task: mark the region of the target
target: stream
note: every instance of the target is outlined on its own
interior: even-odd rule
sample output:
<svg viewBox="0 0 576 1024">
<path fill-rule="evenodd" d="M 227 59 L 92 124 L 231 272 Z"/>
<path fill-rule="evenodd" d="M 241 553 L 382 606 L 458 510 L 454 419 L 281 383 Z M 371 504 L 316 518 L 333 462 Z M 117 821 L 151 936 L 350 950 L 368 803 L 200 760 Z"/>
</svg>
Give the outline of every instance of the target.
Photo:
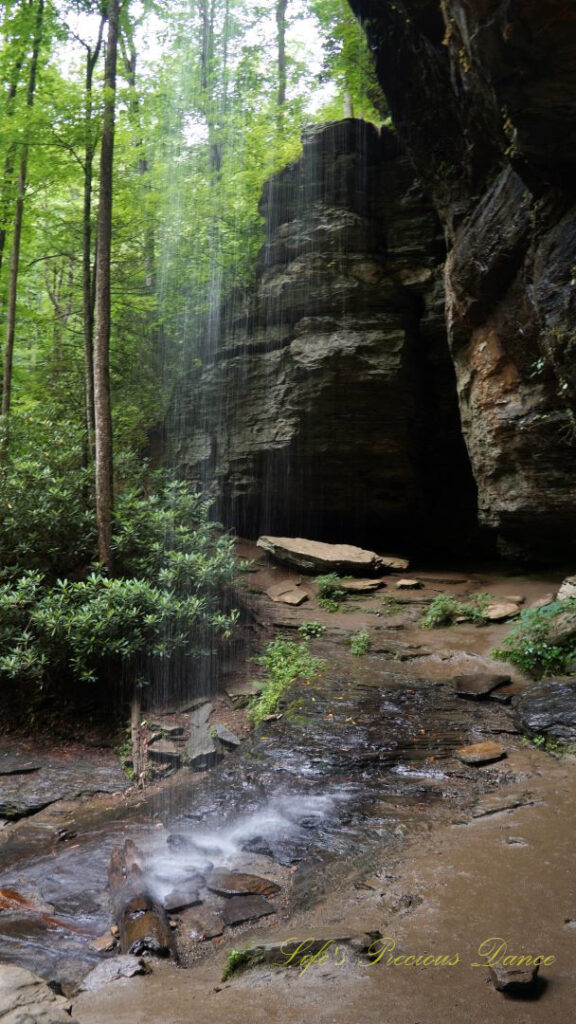
<svg viewBox="0 0 576 1024">
<path fill-rule="evenodd" d="M 312 650 L 330 665 L 313 684 L 295 683 L 282 718 L 265 722 L 237 750 L 202 778 L 184 769 L 172 785 L 132 803 L 117 798 L 101 816 L 85 815 L 81 802 L 72 811 L 73 824 L 64 830 L 30 816 L 6 835 L 0 853 L 0 894 L 2 914 L 0 960 L 24 966 L 68 991 L 102 958 L 89 943 L 107 930 L 112 920 L 107 889 L 107 867 L 112 847 L 132 838 L 145 854 L 148 885 L 160 900 L 185 886 L 195 886 L 193 914 L 221 915 L 228 901 L 205 886 L 208 872 L 223 868 L 255 873 L 281 887 L 261 915 L 267 923 L 309 906 L 339 885 L 367 874 L 379 860 L 384 846 L 393 847 L 407 832 L 448 814 L 454 816 L 497 782 L 487 767 L 480 773 L 454 759 L 454 750 L 473 733 L 491 736 L 513 731 L 508 708 L 496 703 L 473 704 L 458 699 L 450 682 L 395 671 L 393 662 L 375 653 L 358 660 L 326 638 L 314 641 Z M 179 932 L 180 960 L 185 966 L 208 947 L 190 927 Z M 232 933 L 246 926 L 240 920 L 231 926 Z"/>
</svg>

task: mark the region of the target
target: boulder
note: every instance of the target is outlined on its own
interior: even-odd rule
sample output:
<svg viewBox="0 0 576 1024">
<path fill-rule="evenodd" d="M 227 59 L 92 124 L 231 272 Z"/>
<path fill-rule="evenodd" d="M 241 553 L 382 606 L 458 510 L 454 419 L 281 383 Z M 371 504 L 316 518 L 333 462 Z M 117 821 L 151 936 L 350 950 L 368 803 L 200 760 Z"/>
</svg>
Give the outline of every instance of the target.
<svg viewBox="0 0 576 1024">
<path fill-rule="evenodd" d="M 223 919 L 226 925 L 233 926 L 241 923 L 245 921 L 255 919 L 275 913 L 275 909 L 264 897 L 256 895 L 239 895 L 233 897 L 227 901 L 223 910 Z"/>
<path fill-rule="evenodd" d="M 396 583 L 396 588 L 402 590 L 410 590 L 419 589 L 423 586 L 420 581 L 416 579 L 407 578 L 403 578 Z"/>
<path fill-rule="evenodd" d="M 456 751 L 456 756 L 465 764 L 477 766 L 494 762 L 506 757 L 506 752 L 501 745 L 493 741 L 485 741 L 471 745 L 461 748 Z"/>
<path fill-rule="evenodd" d="M 201 901 L 198 890 L 194 885 L 181 885 L 169 892 L 162 902 L 165 909 L 169 914 L 201 903 Z"/>
<path fill-rule="evenodd" d="M 507 966 L 497 963 L 489 967 L 490 977 L 497 990 L 518 995 L 525 994 L 535 988 L 539 965 L 532 966 L 528 965 Z"/>
<path fill-rule="evenodd" d="M 496 622 L 504 621 L 519 614 L 519 610 L 518 604 L 505 600 L 489 604 L 483 614 L 485 619 L 489 621 Z"/>
<path fill-rule="evenodd" d="M 221 914 L 204 907 L 199 907 L 188 910 L 185 910 L 180 916 L 182 933 L 188 935 L 197 941 L 202 941 L 210 939 L 220 935 L 223 933 L 225 925 Z"/>
<path fill-rule="evenodd" d="M 531 736 L 542 735 L 569 742 L 576 742 L 576 679 L 558 679 L 536 684 L 523 692 L 516 703 L 515 714 L 516 723 L 521 732 Z"/>
<path fill-rule="evenodd" d="M 212 733 L 218 741 L 226 747 L 230 748 L 234 748 L 240 745 L 241 741 L 239 737 L 233 732 L 220 723 L 215 723 L 212 727 Z"/>
<path fill-rule="evenodd" d="M 77 1024 L 70 1014 L 70 1004 L 68 1000 L 55 994 L 46 982 L 29 971 L 13 965 L 3 964 L 0 968 L 0 1018 L 4 1024 Z"/>
<path fill-rule="evenodd" d="M 150 968 L 141 957 L 130 955 L 121 955 L 110 959 L 105 960 L 86 976 L 80 988 L 80 992 L 95 992 L 113 982 L 138 975 L 150 974 Z"/>
<path fill-rule="evenodd" d="M 537 609 L 548 605 L 554 602 L 556 596 L 552 593 L 548 593 L 532 602 L 529 606 L 530 609 Z"/>
<path fill-rule="evenodd" d="M 282 603 L 294 606 L 299 606 L 308 600 L 308 594 L 297 586 L 292 580 L 287 580 L 273 585 L 266 590 L 267 595 L 273 602 Z"/>
<path fill-rule="evenodd" d="M 562 600 L 570 598 L 576 598 L 576 576 L 570 576 L 563 581 L 558 591 L 557 598 L 558 600 Z"/>
<path fill-rule="evenodd" d="M 453 680 L 455 689 L 458 696 L 467 699 L 479 700 L 488 699 L 493 691 L 502 686 L 510 683 L 511 679 L 509 675 L 486 673 L 476 673 L 457 676 Z"/>
<path fill-rule="evenodd" d="M 368 551 L 352 545 L 340 544 L 331 544 L 299 538 L 261 536 L 256 544 L 277 560 L 308 573 L 334 573 L 355 575 L 369 573 L 376 574 L 386 570 L 406 570 L 409 565 L 407 560 L 391 556 L 381 556 L 372 551 Z"/>
</svg>

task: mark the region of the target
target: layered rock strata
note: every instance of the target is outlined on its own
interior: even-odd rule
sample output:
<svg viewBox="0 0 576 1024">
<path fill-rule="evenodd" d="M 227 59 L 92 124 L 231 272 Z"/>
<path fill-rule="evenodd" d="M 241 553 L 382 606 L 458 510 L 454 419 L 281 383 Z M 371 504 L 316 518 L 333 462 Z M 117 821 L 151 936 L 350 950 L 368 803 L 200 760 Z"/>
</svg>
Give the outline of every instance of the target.
<svg viewBox="0 0 576 1024">
<path fill-rule="evenodd" d="M 397 129 L 442 220 L 449 248 L 446 270 L 447 325 L 456 374 L 463 429 L 478 490 L 480 521 L 499 535 L 503 550 L 550 555 L 573 553 L 576 546 L 576 90 L 576 6 L 568 0 L 351 0 L 351 6 L 365 23 Z"/>
<path fill-rule="evenodd" d="M 460 429 L 454 376 L 445 336 L 443 286 L 444 245 L 436 213 L 415 179 L 413 168 L 391 132 L 351 119 L 313 129 L 303 135 L 303 157 L 272 178 L 265 187 L 261 205 L 267 231 L 255 293 L 237 306 L 214 345 L 204 352 L 202 371 L 191 374 L 179 398 L 185 414 L 179 463 L 188 477 L 220 495 L 219 515 L 245 534 L 280 533 L 394 548 L 409 540 L 411 549 L 468 534 L 475 520 L 474 488 Z"/>
</svg>

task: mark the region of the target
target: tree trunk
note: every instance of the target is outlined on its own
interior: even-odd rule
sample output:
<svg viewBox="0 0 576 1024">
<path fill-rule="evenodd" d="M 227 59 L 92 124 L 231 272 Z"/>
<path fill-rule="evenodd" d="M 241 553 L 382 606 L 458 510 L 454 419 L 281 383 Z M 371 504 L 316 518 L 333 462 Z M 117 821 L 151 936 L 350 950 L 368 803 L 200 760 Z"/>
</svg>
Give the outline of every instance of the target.
<svg viewBox="0 0 576 1024">
<path fill-rule="evenodd" d="M 85 373 L 85 407 L 88 457 L 92 460 L 94 456 L 95 417 L 94 412 L 94 364 L 93 355 L 94 333 L 94 283 L 92 263 L 92 228 L 91 224 L 92 206 L 92 181 L 94 157 L 96 148 L 94 136 L 92 92 L 94 70 L 99 57 L 106 18 L 104 13 L 101 18 L 98 37 L 94 52 L 87 46 L 85 86 L 86 92 L 85 125 L 86 136 L 84 162 L 83 236 L 82 280 L 83 284 L 83 322 Z"/>
<path fill-rule="evenodd" d="M 14 221 L 6 327 L 6 338 L 4 358 L 4 373 L 2 389 L 2 417 L 8 417 L 11 405 L 13 357 L 16 325 L 16 311 L 21 238 L 27 173 L 28 143 L 24 142 L 21 153 L 18 180 L 18 188 Z M 29 72 L 26 104 L 29 109 L 33 108 L 39 55 L 42 35 L 44 8 L 44 0 L 38 0 L 35 23 L 33 44 Z"/>
<path fill-rule="evenodd" d="M 108 7 L 108 42 L 104 78 L 104 99 L 100 167 L 100 192 L 98 216 L 98 245 L 96 265 L 96 293 L 95 308 L 96 328 L 94 347 L 95 474 L 96 494 L 96 513 L 100 562 L 111 572 L 113 567 L 112 548 L 113 480 L 113 445 L 109 356 L 111 324 L 110 266 L 112 231 L 113 172 L 116 78 L 120 0 L 110 0 Z"/>
<path fill-rule="evenodd" d="M 279 116 L 280 122 L 282 117 L 282 108 L 286 102 L 287 88 L 286 47 L 286 13 L 288 4 L 288 0 L 277 0 L 276 5 L 277 41 L 277 67 L 278 83 L 277 102 L 279 110 Z"/>
<path fill-rule="evenodd" d="M 130 730 L 131 736 L 132 759 L 135 784 L 139 786 L 143 785 L 144 775 L 144 766 L 142 753 L 141 706 L 141 687 L 135 682 L 130 708 L 131 712 Z"/>
</svg>

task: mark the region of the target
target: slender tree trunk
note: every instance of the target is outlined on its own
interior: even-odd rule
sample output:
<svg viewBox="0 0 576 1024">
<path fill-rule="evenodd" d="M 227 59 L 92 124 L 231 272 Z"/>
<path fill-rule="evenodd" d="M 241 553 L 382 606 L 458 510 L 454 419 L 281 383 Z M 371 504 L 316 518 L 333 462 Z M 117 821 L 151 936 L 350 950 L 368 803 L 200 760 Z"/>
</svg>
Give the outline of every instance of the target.
<svg viewBox="0 0 576 1024">
<path fill-rule="evenodd" d="M 6 339 L 4 357 L 4 373 L 2 389 L 2 417 L 8 417 L 11 405 L 13 359 L 16 323 L 16 314 L 21 238 L 27 175 L 28 143 L 24 142 L 21 153 L 18 180 L 18 188 L 14 221 L 6 327 Z M 44 0 L 38 0 L 34 32 L 34 38 L 28 78 L 27 99 L 27 108 L 32 109 L 34 102 L 39 53 L 41 44 L 44 12 Z"/>
<path fill-rule="evenodd" d="M 95 469 L 96 497 L 96 512 L 100 562 L 111 571 L 113 567 L 112 548 L 113 476 L 113 445 L 109 357 L 111 324 L 110 266 L 112 231 L 113 170 L 116 74 L 120 4 L 119 0 L 108 0 L 108 40 L 104 78 L 104 102 L 100 167 L 100 191 L 98 215 L 98 243 L 96 266 L 96 298 L 95 305 L 96 327 L 94 346 Z"/>
<path fill-rule="evenodd" d="M 2 268 L 7 233 L 6 223 L 11 195 L 13 182 L 15 159 L 15 145 L 11 144 L 7 151 L 4 164 L 2 199 L 0 203 L 0 273 Z M 8 89 L 6 113 L 7 118 L 12 116 L 14 108 L 14 101 L 16 96 L 19 76 L 24 58 L 18 58 L 15 64 L 11 82 Z"/>
<path fill-rule="evenodd" d="M 277 103 L 279 110 L 279 124 L 281 127 L 282 121 L 282 109 L 286 102 L 287 88 L 286 47 L 286 16 L 288 0 L 277 0 L 275 8 L 277 28 L 277 68 L 278 82 Z"/>
<path fill-rule="evenodd" d="M 86 137 L 84 163 L 83 232 L 82 278 L 83 284 L 83 323 L 85 370 L 85 407 L 88 457 L 92 460 L 94 456 L 95 415 L 94 410 L 94 365 L 93 354 L 94 332 L 94 283 L 92 261 L 92 182 L 95 148 L 92 94 L 94 70 L 99 56 L 106 16 L 102 14 L 97 43 L 93 52 L 89 47 L 87 52 L 85 85 L 86 93 L 85 124 Z"/>
</svg>

